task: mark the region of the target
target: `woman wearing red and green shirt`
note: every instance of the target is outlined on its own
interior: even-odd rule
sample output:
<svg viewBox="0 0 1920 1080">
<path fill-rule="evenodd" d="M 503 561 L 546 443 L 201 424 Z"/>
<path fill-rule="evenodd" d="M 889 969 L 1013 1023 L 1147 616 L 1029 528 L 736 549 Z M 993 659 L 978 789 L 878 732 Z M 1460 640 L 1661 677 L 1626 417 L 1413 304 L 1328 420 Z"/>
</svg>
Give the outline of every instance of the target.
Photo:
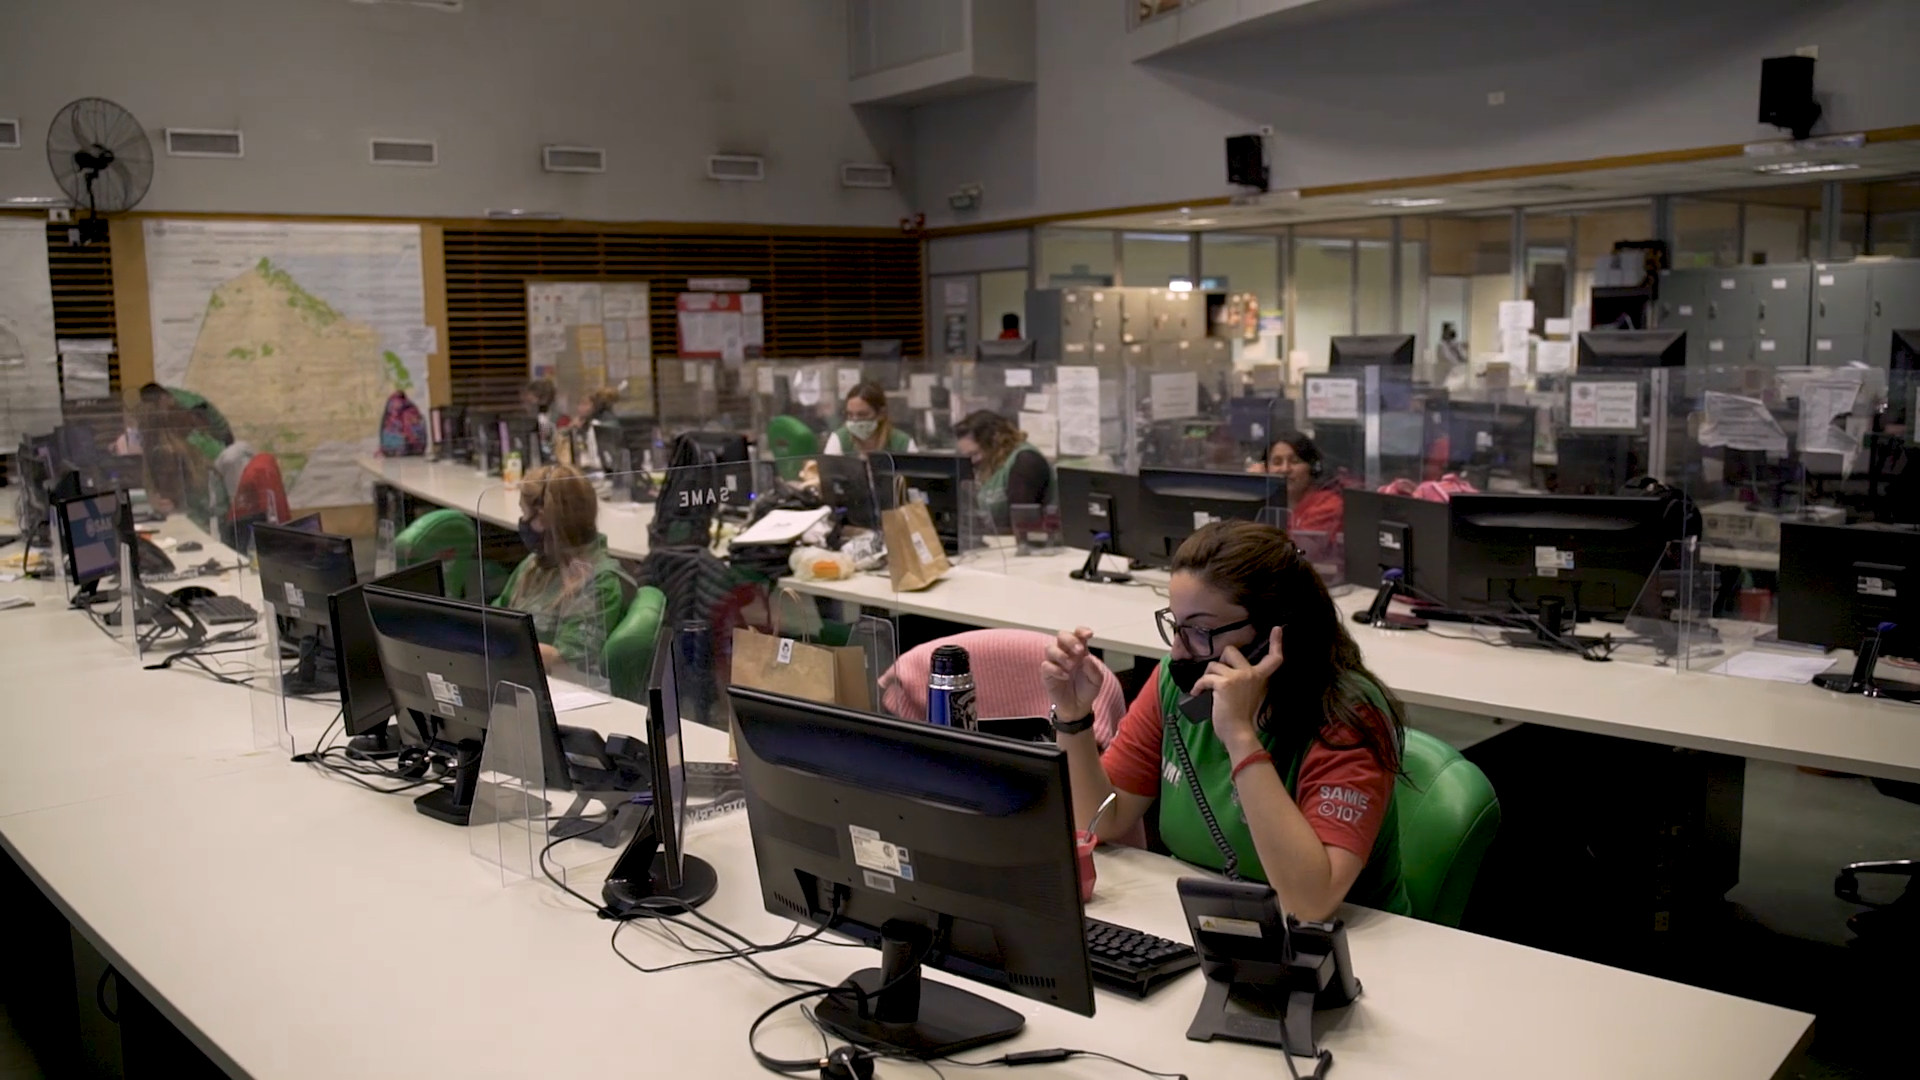
<svg viewBox="0 0 1920 1080">
<path fill-rule="evenodd" d="M 1169 606 L 1155 615 L 1171 653 L 1134 701 L 1105 754 L 1078 721 L 1087 716 L 1100 685 L 1096 666 L 1087 663 L 1089 629 L 1061 632 L 1041 667 L 1069 764 L 1077 821 L 1083 828 L 1110 791 L 1119 796 L 1097 831 L 1103 840 L 1126 835 L 1159 798 L 1160 835 L 1174 856 L 1212 870 L 1229 870 L 1226 843 L 1239 876 L 1269 882 L 1286 911 L 1305 920 L 1329 918 L 1343 901 L 1406 913 L 1392 792 L 1400 764 L 1404 715 L 1400 704 L 1368 670 L 1319 577 L 1282 530 L 1249 522 L 1224 520 L 1189 535 L 1173 559 Z M 1214 692 L 1211 720 L 1191 719 L 1178 705 L 1184 692 Z M 1197 785 L 1219 828 L 1219 842 L 1193 789 Z M 1244 654 L 1264 640 L 1267 653 L 1251 664 Z"/>
</svg>

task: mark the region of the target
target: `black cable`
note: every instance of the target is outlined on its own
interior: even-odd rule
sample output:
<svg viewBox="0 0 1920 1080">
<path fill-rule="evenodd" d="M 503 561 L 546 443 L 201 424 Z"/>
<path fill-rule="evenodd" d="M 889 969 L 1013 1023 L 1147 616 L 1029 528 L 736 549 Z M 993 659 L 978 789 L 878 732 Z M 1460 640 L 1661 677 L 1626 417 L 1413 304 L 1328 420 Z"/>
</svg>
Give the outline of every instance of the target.
<svg viewBox="0 0 1920 1080">
<path fill-rule="evenodd" d="M 815 1067 L 813 1061 L 786 1061 L 770 1057 L 757 1048 L 755 1039 L 758 1029 L 767 1019 L 788 1006 L 815 998 L 851 994 L 858 998 L 860 1015 L 867 1016 L 869 1000 L 882 996 L 898 984 L 918 975 L 926 961 L 931 958 L 938 943 L 938 937 L 930 937 L 926 948 L 920 957 L 914 959 L 898 974 L 869 993 L 856 985 L 845 983 L 836 986 L 811 989 L 781 1000 L 758 1015 L 749 1027 L 747 1038 L 749 1051 L 758 1063 L 768 1071 L 783 1073 L 799 1072 Z"/>
<path fill-rule="evenodd" d="M 1016 1052 L 983 1061 L 966 1061 L 950 1057 L 939 1059 L 948 1063 L 968 1068 L 1006 1067 L 1013 1068 L 1066 1061 L 1078 1057 L 1091 1057 L 1119 1065 L 1146 1076 L 1171 1080 L 1188 1080 L 1185 1073 L 1155 1071 L 1102 1052 L 1080 1049 L 1056 1048 L 1044 1050 Z M 1288 1060 L 1288 1069 L 1292 1072 L 1291 1054 L 1282 1053 Z M 1296 1072 L 1293 1080 L 1299 1080 Z"/>
</svg>

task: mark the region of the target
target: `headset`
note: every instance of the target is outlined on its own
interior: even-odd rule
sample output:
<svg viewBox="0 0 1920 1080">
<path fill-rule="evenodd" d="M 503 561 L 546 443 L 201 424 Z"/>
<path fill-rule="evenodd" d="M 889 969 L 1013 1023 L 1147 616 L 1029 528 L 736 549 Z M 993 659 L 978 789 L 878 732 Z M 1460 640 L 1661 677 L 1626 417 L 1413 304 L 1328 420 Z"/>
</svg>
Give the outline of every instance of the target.
<svg viewBox="0 0 1920 1080">
<path fill-rule="evenodd" d="M 872 1080 L 875 1069 L 875 1062 L 881 1055 L 858 1046 L 846 1045 L 831 1050 L 827 1056 L 816 1059 L 782 1060 L 772 1058 L 755 1050 L 755 1057 L 763 1067 L 782 1073 L 797 1074 L 817 1069 L 820 1080 Z"/>
</svg>

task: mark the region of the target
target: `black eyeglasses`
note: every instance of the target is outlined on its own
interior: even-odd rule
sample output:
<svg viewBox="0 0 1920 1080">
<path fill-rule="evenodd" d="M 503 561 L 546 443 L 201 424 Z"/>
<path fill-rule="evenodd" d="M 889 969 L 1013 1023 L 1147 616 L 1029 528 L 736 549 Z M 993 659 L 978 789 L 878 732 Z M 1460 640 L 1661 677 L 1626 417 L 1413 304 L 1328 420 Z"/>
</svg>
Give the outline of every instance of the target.
<svg viewBox="0 0 1920 1080">
<path fill-rule="evenodd" d="M 1154 614 L 1156 625 L 1164 643 L 1171 647 L 1177 637 L 1191 655 L 1197 658 L 1209 658 L 1216 656 L 1213 644 L 1214 637 L 1254 625 L 1251 618 L 1211 628 L 1185 625 L 1175 621 L 1171 607 L 1158 610 Z"/>
</svg>

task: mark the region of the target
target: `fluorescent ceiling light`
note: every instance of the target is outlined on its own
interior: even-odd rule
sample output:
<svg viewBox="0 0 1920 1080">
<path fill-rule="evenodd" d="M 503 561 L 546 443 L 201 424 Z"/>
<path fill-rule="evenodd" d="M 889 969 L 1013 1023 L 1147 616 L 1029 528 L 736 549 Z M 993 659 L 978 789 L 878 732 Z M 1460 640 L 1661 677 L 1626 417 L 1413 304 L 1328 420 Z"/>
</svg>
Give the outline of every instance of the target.
<svg viewBox="0 0 1920 1080">
<path fill-rule="evenodd" d="M 1167 218 L 1154 219 L 1152 223 L 1154 226 L 1167 227 L 1191 227 L 1206 226 L 1216 224 L 1219 219 L 1204 217 L 1197 218 L 1189 217 L 1171 217 Z"/>
<path fill-rule="evenodd" d="M 1369 205 L 1399 208 L 1414 208 L 1438 205 L 1445 203 L 1446 199 L 1435 197 L 1420 198 L 1404 197 L 1384 197 L 1371 200 Z"/>
<path fill-rule="evenodd" d="M 1194 284 L 1191 280 L 1179 279 L 1174 279 L 1169 282 L 1169 291 L 1180 293 L 1191 292 L 1194 288 Z"/>
<path fill-rule="evenodd" d="M 14 196 L 5 199 L 5 205 L 16 206 L 53 206 L 62 205 L 64 200 L 54 196 Z"/>
<path fill-rule="evenodd" d="M 1768 175 L 1801 175 L 1856 170 L 1861 167 L 1855 163 L 1798 161 L 1799 162 L 1779 163 L 1756 166 L 1754 171 Z"/>
</svg>

